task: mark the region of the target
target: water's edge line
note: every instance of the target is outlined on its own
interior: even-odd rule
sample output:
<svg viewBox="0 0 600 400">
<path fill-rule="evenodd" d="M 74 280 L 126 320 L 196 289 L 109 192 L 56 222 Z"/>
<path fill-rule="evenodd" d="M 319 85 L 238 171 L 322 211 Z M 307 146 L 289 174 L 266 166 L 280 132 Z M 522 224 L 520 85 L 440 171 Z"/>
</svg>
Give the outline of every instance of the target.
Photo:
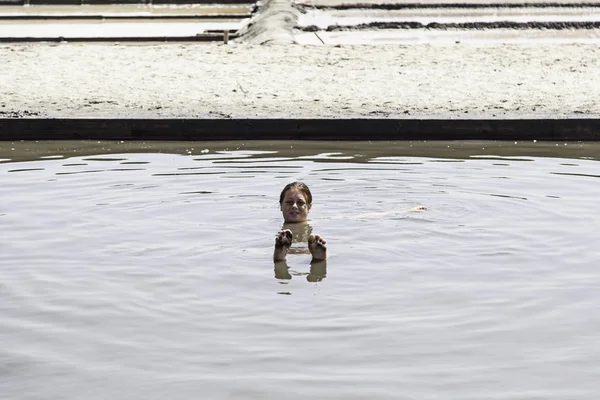
<svg viewBox="0 0 600 400">
<path fill-rule="evenodd" d="M 0 141 L 39 140 L 76 140 L 80 139 L 107 140 L 310 140 L 532 140 L 555 141 L 600 141 L 600 118 L 530 119 L 312 119 L 90 119 L 84 118 L 62 119 L 28 118 L 0 118 Z"/>
</svg>

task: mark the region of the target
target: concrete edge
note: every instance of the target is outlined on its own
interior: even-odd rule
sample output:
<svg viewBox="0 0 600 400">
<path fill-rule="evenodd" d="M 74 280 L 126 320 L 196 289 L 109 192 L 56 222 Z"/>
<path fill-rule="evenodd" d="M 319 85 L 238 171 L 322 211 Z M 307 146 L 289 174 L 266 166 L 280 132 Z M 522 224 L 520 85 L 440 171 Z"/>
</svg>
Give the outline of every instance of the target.
<svg viewBox="0 0 600 400">
<path fill-rule="evenodd" d="M 36 140 L 73 140 L 82 139 L 105 140 L 197 140 L 201 141 L 214 140 L 517 140 L 562 141 L 600 141 L 600 118 L 564 119 L 53 119 L 31 118 L 0 118 L 0 141 Z"/>
</svg>

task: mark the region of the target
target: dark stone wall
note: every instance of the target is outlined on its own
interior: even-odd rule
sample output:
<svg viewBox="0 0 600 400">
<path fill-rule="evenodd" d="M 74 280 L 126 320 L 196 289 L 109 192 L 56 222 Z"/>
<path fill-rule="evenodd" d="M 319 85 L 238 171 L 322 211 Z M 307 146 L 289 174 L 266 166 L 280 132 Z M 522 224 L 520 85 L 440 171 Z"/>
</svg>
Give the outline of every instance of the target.
<svg viewBox="0 0 600 400">
<path fill-rule="evenodd" d="M 56 119 L 30 118 L 26 115 L 14 118 L 0 118 L 0 140 L 8 141 L 29 140 L 79 140 L 83 139 L 106 140 L 386 140 L 455 140 L 600 141 L 600 119 L 400 119 Z"/>
</svg>

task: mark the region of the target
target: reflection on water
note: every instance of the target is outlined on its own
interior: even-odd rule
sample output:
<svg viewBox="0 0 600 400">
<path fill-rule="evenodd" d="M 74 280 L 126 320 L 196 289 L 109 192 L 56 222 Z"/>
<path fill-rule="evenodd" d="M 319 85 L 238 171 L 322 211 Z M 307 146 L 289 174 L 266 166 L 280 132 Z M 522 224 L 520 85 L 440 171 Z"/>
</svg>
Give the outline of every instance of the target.
<svg viewBox="0 0 600 400">
<path fill-rule="evenodd" d="M 212 142 L 208 143 L 0 142 L 0 314 L 0 391 L 2 399 L 96 399 L 119 398 L 152 399 L 241 398 L 280 399 L 438 398 L 465 399 L 595 399 L 600 389 L 597 361 L 600 357 L 599 274 L 600 213 L 595 212 L 600 192 L 597 144 L 570 143 L 428 142 L 379 143 L 359 142 Z M 305 180 L 314 194 L 309 223 L 291 226 L 296 240 L 286 262 L 272 263 L 274 235 L 283 226 L 278 200 L 282 187 L 292 180 Z M 328 239 L 328 262 L 312 263 L 305 242 L 312 231 Z M 425 213 L 402 212 L 419 204 L 430 208 Z"/>
<path fill-rule="evenodd" d="M 310 263 L 310 267 L 309 272 L 300 272 L 291 270 L 286 260 L 274 262 L 274 268 L 275 278 L 279 280 L 291 280 L 293 275 L 296 276 L 306 276 L 306 281 L 314 283 L 321 282 L 326 277 L 327 271 L 327 262 L 326 260 Z M 291 294 L 289 291 L 284 293 L 278 292 L 278 294 Z M 283 284 L 287 282 L 279 282 Z"/>
</svg>

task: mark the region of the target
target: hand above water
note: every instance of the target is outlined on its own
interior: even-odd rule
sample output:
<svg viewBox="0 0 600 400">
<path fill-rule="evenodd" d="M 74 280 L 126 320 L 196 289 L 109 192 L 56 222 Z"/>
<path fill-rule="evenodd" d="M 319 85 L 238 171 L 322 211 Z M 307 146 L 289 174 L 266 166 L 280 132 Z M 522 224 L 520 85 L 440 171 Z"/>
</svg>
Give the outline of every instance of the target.
<svg viewBox="0 0 600 400">
<path fill-rule="evenodd" d="M 319 261 L 327 259 L 327 249 L 326 242 L 321 236 L 317 235 L 311 234 L 308 240 L 308 246 L 311 254 L 313 258 L 312 261 Z"/>
<path fill-rule="evenodd" d="M 285 260 L 286 256 L 291 245 L 293 240 L 293 235 L 290 229 L 285 229 L 278 232 L 276 236 L 275 243 L 274 257 L 274 261 L 278 261 Z"/>
</svg>

